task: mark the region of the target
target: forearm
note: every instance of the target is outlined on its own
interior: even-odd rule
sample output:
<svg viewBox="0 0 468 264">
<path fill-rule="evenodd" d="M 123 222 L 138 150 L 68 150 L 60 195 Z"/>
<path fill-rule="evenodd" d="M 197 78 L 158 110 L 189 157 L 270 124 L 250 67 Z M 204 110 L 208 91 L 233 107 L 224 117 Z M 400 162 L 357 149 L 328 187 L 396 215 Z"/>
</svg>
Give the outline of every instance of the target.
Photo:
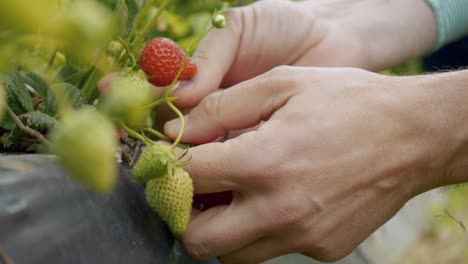
<svg viewBox="0 0 468 264">
<path fill-rule="evenodd" d="M 357 1 L 341 0 L 309 1 L 305 3 L 320 17 L 327 19 L 332 25 L 330 30 L 344 31 L 344 35 L 349 33 L 350 41 L 358 43 L 358 49 L 350 49 L 349 52 L 358 52 L 359 64 L 354 66 L 376 71 L 381 70 L 426 53 L 434 47 L 437 37 L 437 26 L 436 19 L 431 8 L 425 0 L 363 0 Z"/>
</svg>

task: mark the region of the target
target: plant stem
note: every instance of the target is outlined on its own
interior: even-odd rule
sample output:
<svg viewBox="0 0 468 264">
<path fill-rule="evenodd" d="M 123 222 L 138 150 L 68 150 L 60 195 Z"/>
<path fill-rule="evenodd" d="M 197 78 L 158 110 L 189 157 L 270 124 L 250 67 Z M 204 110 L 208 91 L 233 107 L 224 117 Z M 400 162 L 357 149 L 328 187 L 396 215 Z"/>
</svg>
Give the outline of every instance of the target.
<svg viewBox="0 0 468 264">
<path fill-rule="evenodd" d="M 130 128 L 123 122 L 119 121 L 119 125 L 130 135 L 138 139 L 148 145 L 152 144 L 144 137 L 137 132 Z"/>
<path fill-rule="evenodd" d="M 151 108 L 149 109 L 157 107 L 169 101 L 171 101 L 171 102 L 176 100 L 176 97 L 165 97 L 167 98 L 163 98 L 159 99 L 156 101 L 146 106 L 146 108 Z"/>
<path fill-rule="evenodd" d="M 166 101 L 167 105 L 176 113 L 180 120 L 181 124 L 179 131 L 179 133 L 176 139 L 170 148 L 172 152 L 177 146 L 180 142 L 184 132 L 185 128 L 185 120 L 183 115 L 180 110 L 176 107 L 174 105 L 171 100 L 166 100 L 170 97 L 169 96 L 173 91 L 173 87 L 178 80 L 184 69 L 189 55 L 198 45 L 201 41 L 214 27 L 212 26 L 196 41 L 195 41 L 187 51 L 185 55 L 181 66 L 176 76 L 164 93 L 163 97 L 162 99 Z"/>
<path fill-rule="evenodd" d="M 185 67 L 186 63 L 188 59 L 188 55 L 186 54 L 184 57 L 182 64 L 176 76 L 169 86 L 165 91 L 163 97 L 168 104 L 169 102 L 167 99 L 169 96 L 173 91 L 173 89 L 172 89 L 177 82 L 181 75 Z"/>
<path fill-rule="evenodd" d="M 167 105 L 176 113 L 179 118 L 181 123 L 180 126 L 179 133 L 176 139 L 173 143 L 170 148 L 172 152 L 175 148 L 180 142 L 184 132 L 185 128 L 185 120 L 183 115 L 181 111 L 176 107 L 171 103 L 173 102 L 167 102 Z"/>
<path fill-rule="evenodd" d="M 127 57 L 130 56 L 132 63 L 132 68 L 137 64 L 135 56 L 133 55 L 130 47 L 126 41 L 120 37 L 119 38 L 119 42 L 123 45 L 124 49 L 124 50 L 117 60 L 120 67 L 124 67 L 123 63 L 127 61 L 126 60 L 125 54 L 127 54 Z"/>
<path fill-rule="evenodd" d="M 155 16 L 145 25 L 144 26 L 141 31 L 143 34 L 147 32 L 149 29 L 158 19 L 165 10 L 172 0 L 165 0 L 160 6 Z"/>
<path fill-rule="evenodd" d="M 97 74 L 97 70 L 96 66 L 94 66 L 89 75 L 84 83 L 83 87 L 81 89 L 82 92 L 85 97 L 86 101 L 87 102 L 91 104 L 94 99 L 93 97 L 94 95 L 95 90 L 93 86 L 97 81 L 96 79 L 97 79 L 95 75 Z M 96 65 L 98 63 L 94 64 Z"/>
<path fill-rule="evenodd" d="M 19 118 L 12 110 L 7 104 L 6 107 L 5 105 L 6 110 L 12 118 L 18 127 L 24 132 L 36 138 L 40 141 L 41 144 L 48 144 L 49 142 L 44 136 L 43 134 L 36 130 L 35 130 L 28 126 L 23 124 L 21 120 Z"/>
<path fill-rule="evenodd" d="M 166 90 L 163 96 L 163 98 L 167 98 L 173 91 L 172 89 L 175 84 L 178 80 L 184 69 L 189 55 L 198 45 L 201 41 L 214 27 L 212 26 L 196 41 L 195 41 L 185 53 L 186 53 L 183 60 L 182 64 L 176 76 L 172 82 Z"/>
<path fill-rule="evenodd" d="M 142 21 L 141 21 L 144 17 L 145 15 L 148 11 L 151 5 L 151 1 L 150 0 L 146 0 L 144 4 L 140 11 L 135 18 L 131 29 L 129 34 L 128 35 L 127 39 L 130 44 L 132 40 L 137 31 L 137 29 L 140 25 Z"/>
<path fill-rule="evenodd" d="M 208 30 L 195 41 L 186 52 L 188 54 L 192 53 L 199 44 L 206 36 L 210 31 L 214 29 L 214 26 L 211 25 Z"/>
<path fill-rule="evenodd" d="M 155 136 L 162 140 L 170 142 L 172 140 L 166 136 L 162 133 L 158 131 L 151 128 L 144 128 L 143 130 L 146 132 L 150 133 L 150 134 Z"/>
</svg>

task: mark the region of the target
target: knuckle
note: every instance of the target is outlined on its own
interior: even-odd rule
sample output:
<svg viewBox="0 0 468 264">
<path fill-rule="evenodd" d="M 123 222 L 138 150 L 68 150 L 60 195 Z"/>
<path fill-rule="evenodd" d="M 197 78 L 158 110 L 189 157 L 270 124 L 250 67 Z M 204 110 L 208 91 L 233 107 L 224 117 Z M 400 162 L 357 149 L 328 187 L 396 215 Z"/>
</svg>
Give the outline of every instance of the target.
<svg viewBox="0 0 468 264">
<path fill-rule="evenodd" d="M 202 110 L 205 115 L 211 117 L 216 117 L 218 113 L 222 110 L 221 104 L 222 98 L 222 91 L 218 91 L 204 98 L 202 102 Z"/>
<path fill-rule="evenodd" d="M 262 85 L 260 86 L 267 90 L 268 93 L 276 96 L 281 95 L 291 94 L 291 92 L 296 92 L 301 83 L 303 71 L 299 68 L 291 66 L 283 65 L 274 68 L 265 73 L 259 81 Z"/>
</svg>

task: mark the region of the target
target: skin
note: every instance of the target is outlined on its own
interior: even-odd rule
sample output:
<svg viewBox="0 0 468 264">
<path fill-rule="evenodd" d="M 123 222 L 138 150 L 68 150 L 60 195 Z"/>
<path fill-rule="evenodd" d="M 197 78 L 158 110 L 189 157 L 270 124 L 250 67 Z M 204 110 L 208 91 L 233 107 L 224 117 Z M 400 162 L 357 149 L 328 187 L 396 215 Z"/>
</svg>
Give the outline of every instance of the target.
<svg viewBox="0 0 468 264">
<path fill-rule="evenodd" d="M 192 82 L 187 82 L 173 94 L 179 98 L 175 103 L 181 108 L 190 108 L 196 105 L 207 95 L 221 87 L 226 88 L 264 73 L 278 66 L 284 65 L 299 66 L 353 67 L 375 71 L 384 69 L 412 58 L 422 55 L 431 49 L 437 37 L 437 31 L 435 19 L 431 9 L 424 0 L 371 0 L 317 0 L 301 2 L 294 2 L 283 0 L 267 0 L 245 7 L 226 10 L 228 25 L 225 29 L 212 31 L 202 42 L 193 58 L 198 65 L 199 71 Z"/>
<path fill-rule="evenodd" d="M 230 23 L 227 29 L 213 32 L 204 40 L 195 57 L 200 70 L 194 81 L 186 83 L 176 91 L 177 105 L 182 108 L 196 107 L 186 116 L 187 126 L 183 141 L 200 145 L 190 150 L 191 162 L 186 168 L 194 180 L 196 194 L 234 190 L 234 201 L 229 206 L 218 206 L 203 212 L 194 210 L 188 232 L 181 238 L 190 255 L 199 259 L 218 257 L 222 263 L 258 263 L 284 254 L 298 252 L 323 261 L 337 260 L 347 255 L 375 230 L 389 219 L 410 199 L 418 194 L 436 187 L 457 182 L 454 171 L 465 137 L 447 133 L 447 127 L 455 128 L 454 109 L 448 109 L 457 91 L 447 90 L 444 99 L 436 88 L 442 83 L 463 89 L 453 76 L 399 78 L 382 76 L 362 70 L 346 68 L 309 68 L 299 66 L 350 66 L 376 71 L 423 54 L 433 46 L 437 35 L 435 19 L 425 1 L 315 1 L 295 3 L 285 1 L 263 1 L 251 6 L 227 12 Z M 165 133 L 173 138 L 178 134 L 178 120 L 166 124 Z M 221 143 L 212 141 L 230 132 L 245 129 L 239 136 Z M 438 113 L 434 119 L 426 113 Z M 212 93 L 222 87 L 231 88 Z M 436 104 L 447 111 L 440 111 Z"/>
<path fill-rule="evenodd" d="M 202 138 L 209 141 L 230 130 L 244 129 L 260 123 L 259 128 L 224 142 L 208 143 L 192 148 L 190 152 L 191 162 L 186 168 L 194 180 L 196 194 L 234 190 L 235 194 L 233 203 L 227 206 L 218 206 L 203 212 L 195 212 L 187 233 L 181 238 L 191 256 L 201 259 L 218 256 L 223 263 L 256 263 L 287 253 L 300 252 L 322 261 L 333 261 L 346 256 L 374 231 L 391 217 L 412 197 L 433 188 L 468 180 L 466 172 L 468 131 L 467 127 L 468 71 L 421 77 L 387 77 L 361 70 L 348 68 L 314 68 L 283 66 L 226 90 L 209 95 L 185 117 L 188 125 L 183 139 L 188 142 Z M 177 120 L 166 125 L 166 131 L 171 137 L 176 136 Z"/>
<path fill-rule="evenodd" d="M 407 77 L 386 77 L 369 71 L 376 71 L 428 52 L 434 44 L 437 34 L 436 21 L 429 6 L 422 0 L 367 1 L 319 0 L 298 3 L 270 0 L 227 12 L 229 24 L 227 29 L 212 31 L 202 43 L 195 56 L 200 71 L 194 80 L 183 84 L 175 93 L 177 106 L 190 111 L 186 116 L 187 125 L 182 141 L 201 145 L 190 149 L 191 162 L 186 167 L 194 181 L 195 193 L 209 193 L 234 190 L 234 200 L 230 205 L 213 207 L 203 212 L 194 210 L 189 229 L 181 238 L 190 255 L 199 259 L 217 257 L 224 263 L 257 263 L 288 253 L 298 252 L 323 261 L 333 261 L 346 256 L 374 231 L 391 217 L 410 199 L 416 195 L 436 187 L 468 181 L 466 171 L 468 164 L 468 105 L 468 71 L 432 75 Z M 165 133 L 173 139 L 178 135 L 179 122 L 174 120 L 165 124 Z M 240 130 L 236 136 L 222 142 L 214 141 L 227 133 Z"/>
</svg>

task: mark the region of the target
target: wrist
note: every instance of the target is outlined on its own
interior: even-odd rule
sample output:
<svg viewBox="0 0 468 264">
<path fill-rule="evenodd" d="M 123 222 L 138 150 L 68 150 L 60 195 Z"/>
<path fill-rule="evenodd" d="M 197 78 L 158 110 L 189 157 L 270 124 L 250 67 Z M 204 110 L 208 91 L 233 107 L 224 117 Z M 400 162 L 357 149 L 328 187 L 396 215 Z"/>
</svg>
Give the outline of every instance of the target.
<svg viewBox="0 0 468 264">
<path fill-rule="evenodd" d="M 327 19 L 331 23 L 331 28 L 347 35 L 352 46 L 351 52 L 354 52 L 356 57 L 360 58 L 357 62 L 362 65 L 351 65 L 374 71 L 382 70 L 408 60 L 425 54 L 433 48 L 437 38 L 437 25 L 435 15 L 426 0 L 415 0 L 411 1 L 405 0 L 379 1 L 355 1 L 339 0 L 337 1 L 310 1 L 310 5 L 315 6 L 320 17 Z M 349 47 L 341 47 L 346 51 Z M 347 46 L 347 41 L 343 42 Z"/>
<path fill-rule="evenodd" d="M 432 113 L 429 121 L 435 129 L 434 134 L 446 142 L 447 154 L 444 158 L 447 162 L 442 182 L 445 185 L 455 184 L 464 182 L 468 182 L 468 103 L 468 70 L 465 70 L 428 76 L 427 80 L 429 89 L 425 89 L 423 92 L 428 93 L 429 98 L 428 101 L 432 102 L 428 113 Z"/>
<path fill-rule="evenodd" d="M 437 187 L 464 182 L 468 181 L 468 75 L 468 71 L 457 71 L 459 72 L 444 73 L 431 75 L 397 78 L 406 83 L 397 89 L 400 97 L 400 103 L 404 105 L 402 115 L 414 125 L 415 139 L 421 143 L 419 145 L 424 162 L 420 172 L 421 187 L 423 191 Z"/>
</svg>

